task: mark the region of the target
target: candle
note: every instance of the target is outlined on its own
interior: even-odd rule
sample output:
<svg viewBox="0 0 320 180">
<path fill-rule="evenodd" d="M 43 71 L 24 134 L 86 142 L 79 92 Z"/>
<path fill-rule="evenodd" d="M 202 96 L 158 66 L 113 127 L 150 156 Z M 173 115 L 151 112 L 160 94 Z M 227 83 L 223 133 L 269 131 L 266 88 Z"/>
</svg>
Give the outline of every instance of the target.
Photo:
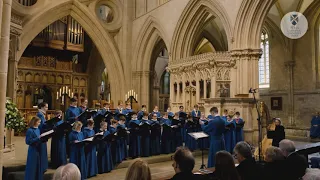
<svg viewBox="0 0 320 180">
<path fill-rule="evenodd" d="M 133 96 L 135 99 L 135 92 L 133 92 Z"/>
<path fill-rule="evenodd" d="M 138 101 L 137 94 L 136 95 L 136 101 Z"/>
<path fill-rule="evenodd" d="M 62 91 L 60 87 L 60 98 L 62 94 L 61 90 Z"/>
<path fill-rule="evenodd" d="M 69 89 L 69 92 L 68 94 L 70 97 L 71 93 L 71 89 Z"/>
<path fill-rule="evenodd" d="M 108 96 L 109 104 L 111 101 L 110 92 Z"/>
<path fill-rule="evenodd" d="M 73 93 L 72 91 L 71 96 L 73 99 Z"/>
<path fill-rule="evenodd" d="M 64 86 L 62 92 L 64 95 L 65 91 L 65 87 Z"/>
<path fill-rule="evenodd" d="M 68 86 L 66 86 L 66 93 L 68 93 Z"/>
<path fill-rule="evenodd" d="M 59 96 L 59 92 L 57 90 L 57 95 L 56 99 L 58 100 Z"/>
<path fill-rule="evenodd" d="M 128 98 L 127 97 L 127 93 L 125 96 L 125 102 Z"/>
</svg>

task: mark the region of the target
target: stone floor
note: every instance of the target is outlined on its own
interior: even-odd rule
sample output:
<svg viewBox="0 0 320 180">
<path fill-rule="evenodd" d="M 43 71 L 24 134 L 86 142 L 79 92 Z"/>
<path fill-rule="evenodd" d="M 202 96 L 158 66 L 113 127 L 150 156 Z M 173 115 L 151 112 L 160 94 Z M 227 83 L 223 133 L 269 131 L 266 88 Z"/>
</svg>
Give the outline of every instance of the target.
<svg viewBox="0 0 320 180">
<path fill-rule="evenodd" d="M 174 173 L 172 166 L 172 161 L 168 157 L 171 155 L 161 155 L 159 156 L 155 156 L 145 159 L 149 162 L 154 161 L 153 163 L 150 163 L 150 167 L 152 175 L 152 179 L 157 180 L 171 178 Z M 25 145 L 24 137 L 14 137 L 15 147 L 15 152 L 5 153 L 4 155 L 4 159 L 3 163 L 5 167 L 8 166 L 23 165 L 26 163 L 27 151 L 28 146 Z M 119 168 L 114 170 L 110 173 L 99 175 L 89 179 L 92 180 L 100 180 L 104 179 L 113 180 L 121 180 L 125 179 L 127 168 L 122 168 L 120 164 Z M 196 153 L 196 162 L 195 169 L 200 168 L 201 162 L 201 157 L 200 153 Z M 296 147 L 300 147 L 305 145 L 311 142 L 295 141 Z M 131 161 L 127 161 L 122 164 L 123 167 L 127 167 L 130 162 Z M 50 139 L 48 145 L 48 155 L 50 152 Z M 55 170 L 50 170 L 46 173 L 53 173 Z M 319 156 L 319 153 L 312 155 L 315 156 Z M 165 162 L 158 160 L 162 158 Z M 205 157 L 205 164 L 208 158 Z"/>
</svg>

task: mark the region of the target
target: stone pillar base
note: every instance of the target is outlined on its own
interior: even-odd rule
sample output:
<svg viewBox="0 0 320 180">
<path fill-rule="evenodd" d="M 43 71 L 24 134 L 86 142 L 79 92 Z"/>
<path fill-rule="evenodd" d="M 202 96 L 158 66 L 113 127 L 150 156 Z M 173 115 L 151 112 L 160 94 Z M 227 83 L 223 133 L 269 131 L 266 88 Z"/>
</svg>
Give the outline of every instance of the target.
<svg viewBox="0 0 320 180">
<path fill-rule="evenodd" d="M 214 107 L 218 107 L 219 112 L 221 116 L 226 108 L 230 114 L 230 112 L 236 113 L 234 112 L 240 112 L 240 117 L 245 121 L 244 132 L 244 140 L 254 145 L 258 145 L 258 138 L 257 113 L 253 99 L 249 98 L 210 98 L 208 99 L 204 99 L 205 103 L 204 105 L 205 111 L 205 115 L 208 116 L 209 114 L 210 108 Z"/>
</svg>

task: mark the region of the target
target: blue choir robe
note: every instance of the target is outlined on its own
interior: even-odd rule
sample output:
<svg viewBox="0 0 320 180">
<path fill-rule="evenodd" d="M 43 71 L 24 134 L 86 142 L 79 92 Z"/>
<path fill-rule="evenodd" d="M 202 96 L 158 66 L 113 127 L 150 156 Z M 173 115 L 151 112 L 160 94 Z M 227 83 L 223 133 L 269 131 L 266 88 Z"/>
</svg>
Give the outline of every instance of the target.
<svg viewBox="0 0 320 180">
<path fill-rule="evenodd" d="M 40 146 L 42 147 L 40 147 L 41 149 L 40 153 L 41 159 L 41 168 L 43 173 L 47 170 L 48 166 L 48 161 L 47 146 L 47 142 L 42 142 Z M 45 117 L 43 113 L 39 111 L 37 114 L 37 118 L 38 116 L 41 120 L 39 127 L 40 133 L 41 133 L 45 132 L 46 128 L 46 121 Z"/>
<path fill-rule="evenodd" d="M 173 132 L 172 133 L 174 137 L 173 136 L 173 140 L 172 151 L 175 152 L 177 147 L 179 147 L 183 145 L 182 135 L 181 131 L 182 127 L 181 126 L 183 125 L 179 124 L 176 124 L 172 123 L 173 126 L 176 125 L 177 125 L 177 127 L 173 127 L 172 129 Z"/>
<path fill-rule="evenodd" d="M 53 136 L 51 142 L 51 154 L 50 152 L 51 158 L 51 166 L 56 169 L 62 165 L 65 165 L 67 162 L 66 148 L 65 135 L 64 129 L 57 129 L 55 128 L 55 134 Z M 55 124 L 55 126 L 56 127 L 65 122 L 62 120 L 61 120 Z"/>
<path fill-rule="evenodd" d="M 140 120 L 142 120 L 143 115 L 144 111 L 142 110 L 140 110 L 137 115 L 137 119 Z"/>
<path fill-rule="evenodd" d="M 186 124 L 182 125 L 181 129 L 179 130 L 181 130 L 182 142 L 186 142 L 185 141 L 187 134 L 185 125 Z M 180 118 L 180 119 L 184 124 L 186 120 L 187 119 L 184 119 Z M 186 113 L 182 111 L 179 111 L 179 115 L 180 117 L 180 113 Z"/>
<path fill-rule="evenodd" d="M 224 115 L 220 117 L 225 121 L 226 123 L 227 121 L 227 117 L 228 116 Z"/>
<path fill-rule="evenodd" d="M 98 111 L 94 117 L 94 118 L 99 115 L 104 115 L 108 112 L 111 112 L 109 108 L 108 109 L 104 108 L 102 109 L 101 109 Z M 95 121 L 94 128 L 94 129 L 96 133 L 99 132 L 100 128 L 100 123 L 99 121 Z M 105 118 L 105 123 L 106 121 L 108 125 L 108 129 L 109 129 L 109 125 L 111 124 L 110 122 L 112 118 L 112 116 L 110 115 Z"/>
<path fill-rule="evenodd" d="M 244 141 L 243 128 L 238 128 L 240 129 L 236 129 L 235 132 L 235 139 L 236 139 L 235 143 L 237 143 L 241 141 Z M 238 118 L 240 119 L 235 119 L 236 124 L 239 124 L 244 122 L 242 118 Z"/>
<path fill-rule="evenodd" d="M 172 112 L 168 112 L 168 116 L 174 117 L 174 113 Z"/>
<path fill-rule="evenodd" d="M 41 148 L 41 141 L 39 138 L 40 134 L 40 130 L 38 128 L 34 128 L 32 127 L 27 130 L 26 135 L 25 141 L 28 146 L 29 144 L 28 151 L 27 160 L 24 179 L 27 180 L 43 180 L 43 174 L 44 174 L 41 168 L 41 158 L 40 154 Z"/>
<path fill-rule="evenodd" d="M 115 111 L 115 115 L 114 119 L 117 120 L 119 120 L 119 116 L 117 115 L 121 114 L 124 114 L 125 116 L 126 112 L 125 109 L 122 108 L 120 109 L 117 108 Z"/>
<path fill-rule="evenodd" d="M 69 141 L 71 145 L 70 148 L 70 157 L 69 162 L 74 164 L 77 165 L 81 173 L 81 180 L 86 179 L 87 175 L 87 170 L 85 154 L 84 148 L 84 144 L 82 143 L 78 144 L 73 142 L 76 141 L 80 141 L 84 140 L 84 137 L 83 132 L 72 131 L 69 135 Z"/>
<path fill-rule="evenodd" d="M 163 128 L 163 130 L 161 136 L 161 151 L 163 154 L 167 154 L 171 153 L 173 148 L 172 149 L 173 143 L 173 137 L 174 137 L 172 133 L 172 129 L 170 128 Z M 163 118 L 161 121 L 161 124 L 164 125 L 164 124 L 168 126 L 172 126 L 172 123 L 170 119 Z"/>
<path fill-rule="evenodd" d="M 152 114 L 156 114 L 158 119 L 159 118 L 161 117 L 161 114 L 158 110 L 157 112 L 154 111 L 150 114 L 154 115 Z"/>
<path fill-rule="evenodd" d="M 215 167 L 215 155 L 218 151 L 225 150 L 225 146 L 223 134 L 225 130 L 225 123 L 223 119 L 219 116 L 215 116 L 214 119 L 209 121 L 207 125 L 203 125 L 201 126 L 204 132 L 208 134 L 210 137 L 210 146 L 208 158 L 208 164 L 207 166 L 208 168 Z"/>
<path fill-rule="evenodd" d="M 125 137 L 119 137 L 117 140 L 118 147 L 119 151 L 119 158 L 120 162 L 124 160 L 128 157 L 127 141 L 127 138 Z M 124 125 L 120 124 L 116 127 L 119 128 L 120 128 L 120 127 L 124 129 L 126 129 L 126 126 L 123 124 Z"/>
<path fill-rule="evenodd" d="M 159 155 L 161 152 L 160 138 L 161 136 L 161 129 L 155 129 L 155 128 L 153 129 L 152 127 L 151 131 L 150 140 L 151 154 L 154 155 Z M 151 123 L 149 124 L 153 125 L 158 124 L 160 123 L 156 120 L 150 120 Z"/>
<path fill-rule="evenodd" d="M 131 109 L 126 108 L 126 110 L 125 108 L 123 114 L 127 116 L 125 117 L 126 119 L 126 125 L 128 125 L 131 119 L 131 118 L 128 114 L 133 112 L 133 110 Z"/>
<path fill-rule="evenodd" d="M 319 138 L 320 136 L 320 116 L 314 116 L 311 121 L 310 136 L 312 138 Z"/>
<path fill-rule="evenodd" d="M 101 175 L 103 173 L 110 172 L 113 168 L 113 163 L 111 151 L 111 143 L 103 140 L 99 142 L 98 147 L 97 160 L 98 158 L 98 171 Z M 108 131 L 104 131 L 103 136 L 105 137 L 109 135 L 111 133 Z"/>
<path fill-rule="evenodd" d="M 225 134 L 224 132 L 225 145 L 226 151 L 230 152 L 232 155 L 233 151 L 233 150 L 235 146 L 235 128 L 230 128 L 231 129 L 226 129 Z M 234 124 L 234 127 L 236 126 L 235 120 L 231 120 L 233 121 L 226 121 L 226 126 L 230 124 Z"/>
<path fill-rule="evenodd" d="M 188 133 L 198 132 L 198 129 L 195 127 L 188 126 L 188 123 L 186 123 L 186 132 L 187 134 L 185 140 L 185 146 L 188 147 L 189 150 L 192 151 L 196 150 L 197 148 L 197 140 L 190 136 Z M 190 121 L 193 121 L 191 118 Z"/>
<path fill-rule="evenodd" d="M 85 153 L 86 165 L 87 175 L 88 179 L 90 177 L 96 176 L 98 173 L 98 169 L 96 149 L 96 144 L 93 142 L 85 147 Z M 95 135 L 95 131 L 94 130 L 87 127 L 86 126 L 83 130 L 84 139 L 91 137 Z"/>
<path fill-rule="evenodd" d="M 130 132 L 129 150 L 129 157 L 135 158 L 140 156 L 141 154 L 141 141 L 140 137 L 139 132 L 136 132 L 133 128 L 133 124 L 139 125 L 140 124 L 140 120 L 131 120 L 129 124 Z"/>
<path fill-rule="evenodd" d="M 65 116 L 66 114 L 65 121 L 66 121 L 71 124 L 75 122 L 76 120 L 75 118 L 79 116 L 81 113 L 79 108 L 78 107 L 70 106 L 69 107 L 67 110 Z"/>
<path fill-rule="evenodd" d="M 199 110 L 195 111 L 197 110 L 193 110 L 191 113 L 191 115 L 193 118 L 196 117 L 200 117 L 201 116 L 201 112 Z"/>
<path fill-rule="evenodd" d="M 151 136 L 150 130 L 145 130 L 147 131 L 142 131 L 141 134 L 141 156 L 144 157 L 149 157 L 151 154 L 150 149 L 151 151 L 150 142 L 150 134 Z M 144 125 L 144 123 L 151 125 L 151 121 L 149 120 L 142 119 L 141 121 Z"/>
<path fill-rule="evenodd" d="M 114 140 L 116 141 L 112 141 L 111 144 L 110 149 L 111 147 L 111 153 L 113 158 L 112 158 L 114 166 L 115 165 L 117 165 L 115 164 L 121 162 L 120 159 L 119 149 L 117 139 Z M 112 127 L 113 126 L 109 126 L 109 131 L 111 134 L 115 134 L 117 132 L 116 128 Z"/>
<path fill-rule="evenodd" d="M 79 118 L 79 121 L 82 122 L 83 126 L 82 127 L 82 131 L 86 126 L 87 128 L 87 120 L 85 116 L 83 116 Z M 79 115 L 85 111 L 88 110 L 86 109 L 88 108 L 82 106 L 78 107 L 79 111 Z"/>
<path fill-rule="evenodd" d="M 206 137 L 208 138 L 203 138 L 200 140 L 198 140 L 198 145 L 200 149 L 208 149 L 210 146 L 210 137 Z M 199 119 L 203 122 L 206 123 L 207 121 L 207 119 Z M 200 126 L 200 131 L 202 131 L 202 129 Z"/>
</svg>

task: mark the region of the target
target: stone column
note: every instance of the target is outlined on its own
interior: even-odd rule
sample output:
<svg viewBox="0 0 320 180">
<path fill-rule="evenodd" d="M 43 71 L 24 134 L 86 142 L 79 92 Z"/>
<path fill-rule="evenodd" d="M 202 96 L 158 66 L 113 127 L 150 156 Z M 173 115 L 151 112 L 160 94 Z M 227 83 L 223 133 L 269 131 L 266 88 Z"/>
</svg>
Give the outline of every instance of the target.
<svg viewBox="0 0 320 180">
<path fill-rule="evenodd" d="M 6 95 L 7 79 L 8 61 L 9 49 L 10 33 L 11 11 L 12 0 L 4 0 L 0 2 L 0 8 L 1 10 L 2 9 L 2 14 L 0 10 L 0 12 L 2 20 L 2 22 L 0 22 L 1 27 L 0 54 L 0 122 L 1 120 L 0 127 L 0 176 L 2 177 L 3 158 L 4 136 L 4 130 L 5 110 Z M 2 4 L 3 1 L 3 6 Z"/>
<path fill-rule="evenodd" d="M 237 78 L 236 73 L 236 69 L 235 67 L 231 67 L 230 74 L 231 83 L 230 84 L 230 97 L 233 98 L 235 97 L 236 89 L 237 82 L 236 84 Z"/>
<path fill-rule="evenodd" d="M 154 106 L 158 106 L 159 108 L 159 103 L 160 95 L 159 97 L 160 93 L 160 86 L 154 86 L 153 89 L 153 98 L 152 96 L 153 100 L 152 103 L 153 101 L 152 109 L 153 107 Z"/>
<path fill-rule="evenodd" d="M 294 109 L 294 83 L 293 79 L 294 75 L 294 70 L 295 62 L 293 61 L 287 61 L 289 62 L 285 62 L 285 66 L 288 72 L 288 78 L 289 80 L 288 85 L 289 83 L 288 90 L 288 101 L 289 106 L 288 117 L 289 122 L 291 126 L 295 126 Z"/>
<path fill-rule="evenodd" d="M 248 49 L 244 50 L 240 50 L 232 51 L 232 61 L 234 61 L 236 65 L 236 79 L 235 86 L 234 90 L 235 90 L 234 94 L 236 97 L 251 97 L 251 95 L 249 96 L 249 89 L 252 88 L 259 88 L 259 86 L 258 61 L 261 54 L 261 50 L 259 49 L 254 50 Z M 257 93 L 255 97 L 259 98 L 259 93 Z"/>
<path fill-rule="evenodd" d="M 186 84 L 185 77 L 183 77 L 182 86 L 182 102 L 185 109 L 186 105 L 186 100 L 185 96 L 186 92 L 185 93 Z"/>
<path fill-rule="evenodd" d="M 204 87 L 203 85 L 204 91 L 204 99 L 208 98 L 207 97 L 207 81 L 208 80 L 204 79 Z"/>
<path fill-rule="evenodd" d="M 196 78 L 196 104 L 200 102 L 200 83 L 198 78 Z"/>
<path fill-rule="evenodd" d="M 172 102 L 175 102 L 176 100 L 175 94 L 174 91 L 174 85 L 173 78 L 170 78 L 170 97 L 169 102 L 170 106 L 172 106 Z"/>
<path fill-rule="evenodd" d="M 215 91 L 216 93 L 216 77 L 214 74 L 211 78 L 211 94 L 210 98 L 215 98 L 216 94 Z"/>
<path fill-rule="evenodd" d="M 141 97 L 140 95 L 141 99 L 142 104 L 148 105 L 147 106 L 147 107 L 150 111 L 151 109 L 151 107 L 149 107 L 150 103 L 150 71 L 144 71 L 143 74 L 142 79 L 142 83 L 141 85 L 145 86 L 143 87 L 141 93 L 142 91 Z"/>
</svg>

